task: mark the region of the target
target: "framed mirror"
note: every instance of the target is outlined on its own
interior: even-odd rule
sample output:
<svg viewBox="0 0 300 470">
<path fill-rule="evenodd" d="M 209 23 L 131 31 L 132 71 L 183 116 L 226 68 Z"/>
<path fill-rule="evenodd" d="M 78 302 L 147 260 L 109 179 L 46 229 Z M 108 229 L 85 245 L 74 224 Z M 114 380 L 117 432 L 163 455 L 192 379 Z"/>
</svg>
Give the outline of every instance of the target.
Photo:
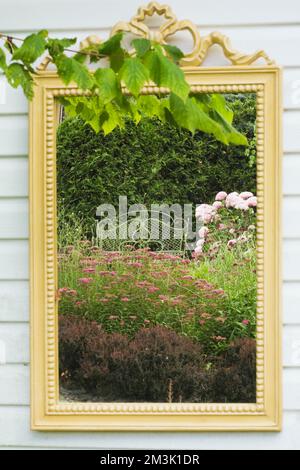
<svg viewBox="0 0 300 470">
<path fill-rule="evenodd" d="M 171 91 L 148 82 L 140 92 L 141 106 L 153 106 L 153 116 L 128 116 L 121 125 L 106 135 L 86 125 L 73 109 L 96 98 L 72 85 L 63 84 L 46 59 L 39 69 L 35 96 L 31 108 L 30 145 L 31 275 L 31 392 L 32 428 L 38 430 L 154 430 L 165 431 L 252 430 L 279 431 L 281 423 L 280 354 L 280 255 L 281 127 L 280 70 L 262 50 L 250 56 L 233 50 L 227 37 L 217 32 L 202 39 L 191 21 L 178 21 L 169 7 L 152 3 L 144 8 L 128 23 L 117 23 L 111 34 L 120 32 L 151 38 L 146 18 L 156 14 L 164 20 L 154 36 L 157 43 L 164 44 L 178 32 L 185 30 L 191 33 L 194 42 L 192 51 L 184 55 L 180 63 L 193 100 L 225 124 L 227 143 L 218 134 L 218 128 L 207 124 L 205 130 L 186 130 L 171 118 L 162 120 L 159 115 Z M 230 64 L 219 68 L 202 65 L 214 43 L 220 46 Z M 124 85 L 124 96 L 130 95 Z"/>
</svg>

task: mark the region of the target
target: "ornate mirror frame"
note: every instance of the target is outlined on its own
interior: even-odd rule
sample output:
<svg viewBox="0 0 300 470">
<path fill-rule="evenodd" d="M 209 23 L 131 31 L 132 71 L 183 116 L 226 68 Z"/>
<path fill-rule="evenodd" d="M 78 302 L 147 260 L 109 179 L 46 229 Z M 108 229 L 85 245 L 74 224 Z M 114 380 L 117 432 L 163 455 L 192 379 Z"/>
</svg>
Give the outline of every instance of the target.
<svg viewBox="0 0 300 470">
<path fill-rule="evenodd" d="M 194 92 L 255 92 L 257 96 L 257 280 L 257 403 L 251 403 L 88 403 L 59 403 L 58 366 L 57 301 L 55 296 L 57 279 L 56 252 L 56 159 L 55 136 L 58 108 L 56 98 L 60 96 L 78 96 L 84 93 L 73 85 L 65 86 L 54 71 L 46 70 L 50 59 L 45 59 L 38 71 L 35 96 L 30 108 L 30 234 L 31 304 L 31 423 L 34 430 L 182 431 L 279 431 L 281 424 L 281 372 L 280 263 L 281 149 L 281 71 L 262 50 L 249 56 L 233 50 L 228 39 L 215 31 L 202 39 L 195 26 L 189 21 L 178 21 L 168 6 L 152 3 L 139 9 L 137 15 L 128 23 L 120 22 L 112 30 L 112 34 L 118 31 L 126 31 L 142 37 L 154 37 L 159 42 L 164 42 L 178 31 L 185 30 L 191 33 L 194 44 L 193 50 L 182 59 L 181 66 Z M 220 67 L 202 67 L 202 63 L 213 44 L 221 46 L 231 65 Z M 143 20 L 155 12 L 166 20 L 154 36 Z M 146 94 L 154 94 L 168 91 L 148 84 L 142 91 Z M 265 65 L 253 65 L 259 57 L 265 61 Z M 86 41 L 98 41 L 96 37 L 88 37 Z"/>
</svg>

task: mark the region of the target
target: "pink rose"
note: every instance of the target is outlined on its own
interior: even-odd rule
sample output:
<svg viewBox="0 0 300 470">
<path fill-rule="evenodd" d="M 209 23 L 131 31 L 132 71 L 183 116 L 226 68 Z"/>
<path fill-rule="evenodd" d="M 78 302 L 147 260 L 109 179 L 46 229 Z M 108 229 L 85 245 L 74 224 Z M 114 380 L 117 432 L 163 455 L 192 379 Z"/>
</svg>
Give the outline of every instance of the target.
<svg viewBox="0 0 300 470">
<path fill-rule="evenodd" d="M 220 201 L 224 200 L 227 196 L 227 193 L 223 191 L 219 191 L 221 192 L 218 192 L 215 198 L 216 201 Z"/>
</svg>

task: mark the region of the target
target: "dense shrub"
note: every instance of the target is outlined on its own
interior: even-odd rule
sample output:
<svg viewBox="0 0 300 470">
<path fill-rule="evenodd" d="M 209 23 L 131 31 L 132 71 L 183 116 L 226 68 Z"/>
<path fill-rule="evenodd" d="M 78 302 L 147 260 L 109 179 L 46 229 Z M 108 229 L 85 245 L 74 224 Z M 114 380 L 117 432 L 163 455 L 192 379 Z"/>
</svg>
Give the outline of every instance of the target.
<svg viewBox="0 0 300 470">
<path fill-rule="evenodd" d="M 151 402 L 182 401 L 209 401 L 210 394 L 209 385 L 211 379 L 208 371 L 204 370 L 204 358 L 201 346 L 196 342 L 186 337 L 178 335 L 174 331 L 162 326 L 141 329 L 137 334 L 134 339 L 130 341 L 127 336 L 116 333 L 110 334 L 104 332 L 97 324 L 78 317 L 70 316 L 60 316 L 59 340 L 60 356 L 60 373 L 65 386 L 80 386 L 101 400 L 147 401 Z"/>
<path fill-rule="evenodd" d="M 256 402 L 256 345 L 255 340 L 248 338 L 242 338 L 235 341 L 219 360 L 219 365 L 214 377 L 212 387 L 214 402 Z"/>
<path fill-rule="evenodd" d="M 103 202 L 117 205 L 119 195 L 128 195 L 128 204 L 137 203 L 186 203 L 191 202 L 197 204 L 209 200 L 221 189 L 228 192 L 248 190 L 256 192 L 256 169 L 248 148 L 237 146 L 226 146 L 217 141 L 211 136 L 198 132 L 193 137 L 188 131 L 177 128 L 169 124 L 163 124 L 157 119 L 144 119 L 137 126 L 129 120 L 123 130 L 117 129 L 106 137 L 101 133 L 97 134 L 77 118 L 65 120 L 58 129 L 57 141 L 58 194 L 60 207 L 65 206 L 68 212 L 73 212 L 80 220 L 84 218 L 87 227 L 93 227 L 96 209 Z M 235 113 L 234 122 L 235 127 L 247 135 L 251 142 L 255 133 L 255 95 L 228 95 Z"/>
<path fill-rule="evenodd" d="M 245 338 L 235 341 L 228 350 L 212 363 L 204 355 L 200 344 L 163 326 L 141 328 L 131 341 L 128 336 L 115 333 L 107 333 L 96 323 L 71 315 L 61 315 L 59 319 L 59 353 L 61 383 L 67 388 L 81 388 L 101 401 L 107 401 L 188 402 L 256 402 L 256 364 L 255 340 Z"/>
</svg>

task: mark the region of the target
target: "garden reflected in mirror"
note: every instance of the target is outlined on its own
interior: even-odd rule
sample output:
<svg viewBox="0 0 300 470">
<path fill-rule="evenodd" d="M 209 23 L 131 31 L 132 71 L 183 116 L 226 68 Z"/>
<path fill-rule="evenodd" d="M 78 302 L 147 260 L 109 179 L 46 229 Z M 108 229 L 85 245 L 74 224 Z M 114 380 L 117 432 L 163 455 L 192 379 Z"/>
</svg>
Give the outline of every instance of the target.
<svg viewBox="0 0 300 470">
<path fill-rule="evenodd" d="M 256 93 L 233 93 L 215 96 L 235 128 L 247 138 L 248 145 L 226 145 L 210 134 L 198 131 L 194 133 L 176 126 L 171 118 L 163 122 L 155 116 L 141 119 L 138 123 L 129 117 L 122 128 L 117 128 L 105 136 L 102 131 L 98 133 L 75 116 L 68 116 L 62 106 L 57 131 L 57 221 L 59 360 L 60 402 L 256 403 L 256 397 L 256 204 Z"/>
</svg>

